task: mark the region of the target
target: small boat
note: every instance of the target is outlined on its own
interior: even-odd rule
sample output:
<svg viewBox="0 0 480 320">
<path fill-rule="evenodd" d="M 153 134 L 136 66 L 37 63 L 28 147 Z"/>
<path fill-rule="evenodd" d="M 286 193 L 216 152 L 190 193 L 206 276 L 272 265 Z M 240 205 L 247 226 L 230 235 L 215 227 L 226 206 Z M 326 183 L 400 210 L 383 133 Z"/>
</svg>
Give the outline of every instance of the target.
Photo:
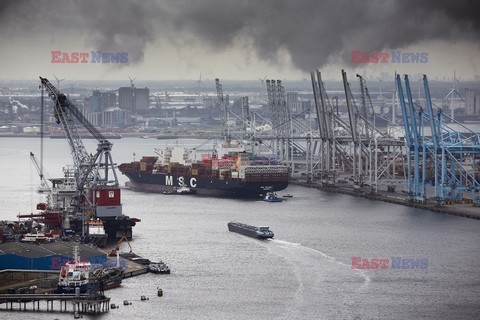
<svg viewBox="0 0 480 320">
<path fill-rule="evenodd" d="M 50 242 L 50 238 L 49 238 L 43 233 L 31 234 L 33 233 L 27 233 L 23 235 L 23 236 L 20 240 L 21 242 L 34 243 L 45 243 Z"/>
<path fill-rule="evenodd" d="M 186 186 L 183 186 L 176 188 L 176 193 L 179 194 L 195 194 L 196 192 L 196 191 Z"/>
<path fill-rule="evenodd" d="M 176 187 L 175 186 L 174 191 L 164 191 L 163 194 L 168 195 L 179 195 L 192 194 L 196 194 L 196 190 L 190 188 L 186 186 L 182 186 L 180 187 Z"/>
<path fill-rule="evenodd" d="M 148 271 L 152 273 L 159 274 L 170 274 L 170 270 L 169 268 L 164 262 L 160 261 L 161 262 L 153 262 L 148 265 Z"/>
<path fill-rule="evenodd" d="M 286 194 L 282 196 L 285 198 L 291 198 L 294 196 L 290 194 Z"/>
<path fill-rule="evenodd" d="M 237 222 L 230 222 L 227 224 L 229 231 L 239 233 L 248 236 L 260 239 L 274 238 L 274 233 L 266 226 L 262 226 L 258 227 L 245 224 Z"/>
<path fill-rule="evenodd" d="M 279 198 L 278 198 L 276 193 L 272 192 L 268 192 L 263 199 L 264 201 L 271 202 L 280 202 L 283 200 Z"/>
</svg>

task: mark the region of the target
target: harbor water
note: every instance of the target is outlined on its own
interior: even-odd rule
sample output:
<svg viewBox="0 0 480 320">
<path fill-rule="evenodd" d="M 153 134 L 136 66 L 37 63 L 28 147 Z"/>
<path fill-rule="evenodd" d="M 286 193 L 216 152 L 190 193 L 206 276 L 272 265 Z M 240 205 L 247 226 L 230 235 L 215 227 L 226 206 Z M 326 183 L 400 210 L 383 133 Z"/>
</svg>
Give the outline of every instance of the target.
<svg viewBox="0 0 480 320">
<path fill-rule="evenodd" d="M 134 253 L 154 261 L 163 260 L 173 270 L 170 275 L 147 274 L 123 280 L 122 287 L 105 292 L 118 307 L 94 319 L 398 319 L 477 319 L 480 314 L 480 221 L 381 202 L 291 185 L 277 195 L 292 194 L 293 198 L 277 203 L 240 199 L 205 197 L 190 195 L 165 195 L 122 190 L 123 214 L 142 219 L 134 228 L 132 245 Z M 35 191 L 40 181 L 29 156 L 31 150 L 40 160 L 40 138 L 1 138 L 0 143 L 0 220 L 15 220 L 17 215 L 32 212 L 41 198 Z M 132 138 L 113 140 L 112 156 L 116 163 L 129 162 L 144 155 L 153 155 L 153 148 L 176 141 Z M 60 177 L 64 166 L 72 161 L 67 141 L 59 139 L 44 139 L 44 167 L 49 177 Z M 262 241 L 227 231 L 228 221 L 237 221 L 257 226 L 267 225 L 275 232 L 275 239 Z M 35 319 L 71 319 L 74 315 L 42 312 L 33 314 Z M 34 313 L 0 311 L 2 319 L 25 319 Z M 367 268 L 376 265 L 371 259 L 388 259 L 387 268 Z M 185 144 L 193 148 L 205 141 L 186 139 Z M 95 151 L 95 142 L 85 140 L 87 150 Z M 364 269 L 352 269 L 352 258 L 360 258 L 358 266 Z M 157 297 L 157 288 L 163 288 L 164 297 Z M 132 305 L 122 305 L 124 300 L 131 301 Z M 122 185 L 127 180 L 119 173 Z M 417 267 L 413 261 L 422 261 Z M 149 300 L 141 301 L 143 294 Z"/>
</svg>

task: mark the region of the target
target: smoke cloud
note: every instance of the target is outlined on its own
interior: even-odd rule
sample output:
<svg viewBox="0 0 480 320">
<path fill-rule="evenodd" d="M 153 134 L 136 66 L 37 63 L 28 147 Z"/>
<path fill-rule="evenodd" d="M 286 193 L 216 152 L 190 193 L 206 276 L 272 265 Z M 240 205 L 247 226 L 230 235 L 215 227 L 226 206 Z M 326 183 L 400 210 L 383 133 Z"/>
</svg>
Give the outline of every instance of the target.
<svg viewBox="0 0 480 320">
<path fill-rule="evenodd" d="M 94 49 L 106 51 L 128 51 L 130 62 L 142 62 L 147 45 L 163 39 L 173 43 L 186 45 L 188 38 L 212 50 L 221 51 L 241 42 L 256 54 L 260 59 L 278 64 L 282 53 L 287 53 L 295 67 L 307 72 L 325 65 L 335 59 L 351 60 L 351 51 L 356 50 L 367 52 L 397 49 L 431 40 L 470 40 L 478 43 L 480 36 L 480 2 L 473 0 L 386 0 L 355 1 L 351 0 L 261 0 L 147 0 L 139 1 L 91 0 L 81 1 L 65 0 L 1 0 L 0 5 L 0 39 L 4 41 L 14 37 L 41 37 L 53 42 L 58 36 L 75 43 L 77 35 L 82 35 Z"/>
</svg>

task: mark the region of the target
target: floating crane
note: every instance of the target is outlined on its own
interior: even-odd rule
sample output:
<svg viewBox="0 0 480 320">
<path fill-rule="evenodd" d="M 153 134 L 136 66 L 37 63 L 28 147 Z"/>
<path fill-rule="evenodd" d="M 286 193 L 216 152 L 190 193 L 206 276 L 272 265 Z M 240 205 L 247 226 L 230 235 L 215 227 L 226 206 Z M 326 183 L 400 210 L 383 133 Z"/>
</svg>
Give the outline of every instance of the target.
<svg viewBox="0 0 480 320">
<path fill-rule="evenodd" d="M 41 83 L 54 103 L 54 115 L 56 122 L 62 126 L 69 144 L 74 164 L 76 187 L 76 214 L 84 219 L 87 214 L 103 220 L 106 231 L 114 234 L 108 236 L 119 238 L 126 234 L 131 239 L 131 228 L 138 219 L 131 219 L 123 215 L 120 194 L 120 189 L 114 163 L 111 154 L 112 145 L 83 115 L 67 97 L 56 88 L 45 78 L 40 77 Z M 98 142 L 95 154 L 88 153 L 84 145 L 79 132 L 80 127 L 86 129 Z M 119 233 L 118 227 L 121 220 L 125 220 Z"/>
</svg>

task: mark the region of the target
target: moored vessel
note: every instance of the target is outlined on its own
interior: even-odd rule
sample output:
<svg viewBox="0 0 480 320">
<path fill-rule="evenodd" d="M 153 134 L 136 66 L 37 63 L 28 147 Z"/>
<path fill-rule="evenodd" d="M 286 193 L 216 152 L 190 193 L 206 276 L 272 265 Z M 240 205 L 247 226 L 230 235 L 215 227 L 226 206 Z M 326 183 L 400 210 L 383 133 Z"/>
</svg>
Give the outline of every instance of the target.
<svg viewBox="0 0 480 320">
<path fill-rule="evenodd" d="M 91 220 L 87 222 L 87 226 L 88 242 L 98 247 L 103 248 L 106 244 L 108 236 L 105 231 L 104 224 L 102 223 L 104 222 L 99 219 L 95 220 Z"/>
<path fill-rule="evenodd" d="M 201 160 L 190 160 L 189 155 L 193 152 L 177 145 L 156 152 L 158 156 L 144 156 L 141 160 L 119 165 L 119 170 L 129 178 L 127 186 L 137 190 L 150 192 L 173 193 L 179 188 L 185 187 L 200 195 L 217 195 L 257 197 L 265 195 L 267 192 L 283 190 L 288 186 L 288 168 L 280 164 L 274 157 L 264 156 L 257 156 L 244 151 L 231 151 L 220 156 L 215 154 L 201 154 Z"/>
<path fill-rule="evenodd" d="M 117 287 L 121 284 L 124 271 L 120 267 L 94 269 L 91 263 L 86 259 L 80 259 L 78 253 L 78 247 L 74 247 L 74 258 L 61 267 L 57 289 L 57 293 L 75 294 L 78 289 L 80 294 L 88 292 L 91 288 L 95 288 L 99 290 L 105 290 Z"/>
</svg>

